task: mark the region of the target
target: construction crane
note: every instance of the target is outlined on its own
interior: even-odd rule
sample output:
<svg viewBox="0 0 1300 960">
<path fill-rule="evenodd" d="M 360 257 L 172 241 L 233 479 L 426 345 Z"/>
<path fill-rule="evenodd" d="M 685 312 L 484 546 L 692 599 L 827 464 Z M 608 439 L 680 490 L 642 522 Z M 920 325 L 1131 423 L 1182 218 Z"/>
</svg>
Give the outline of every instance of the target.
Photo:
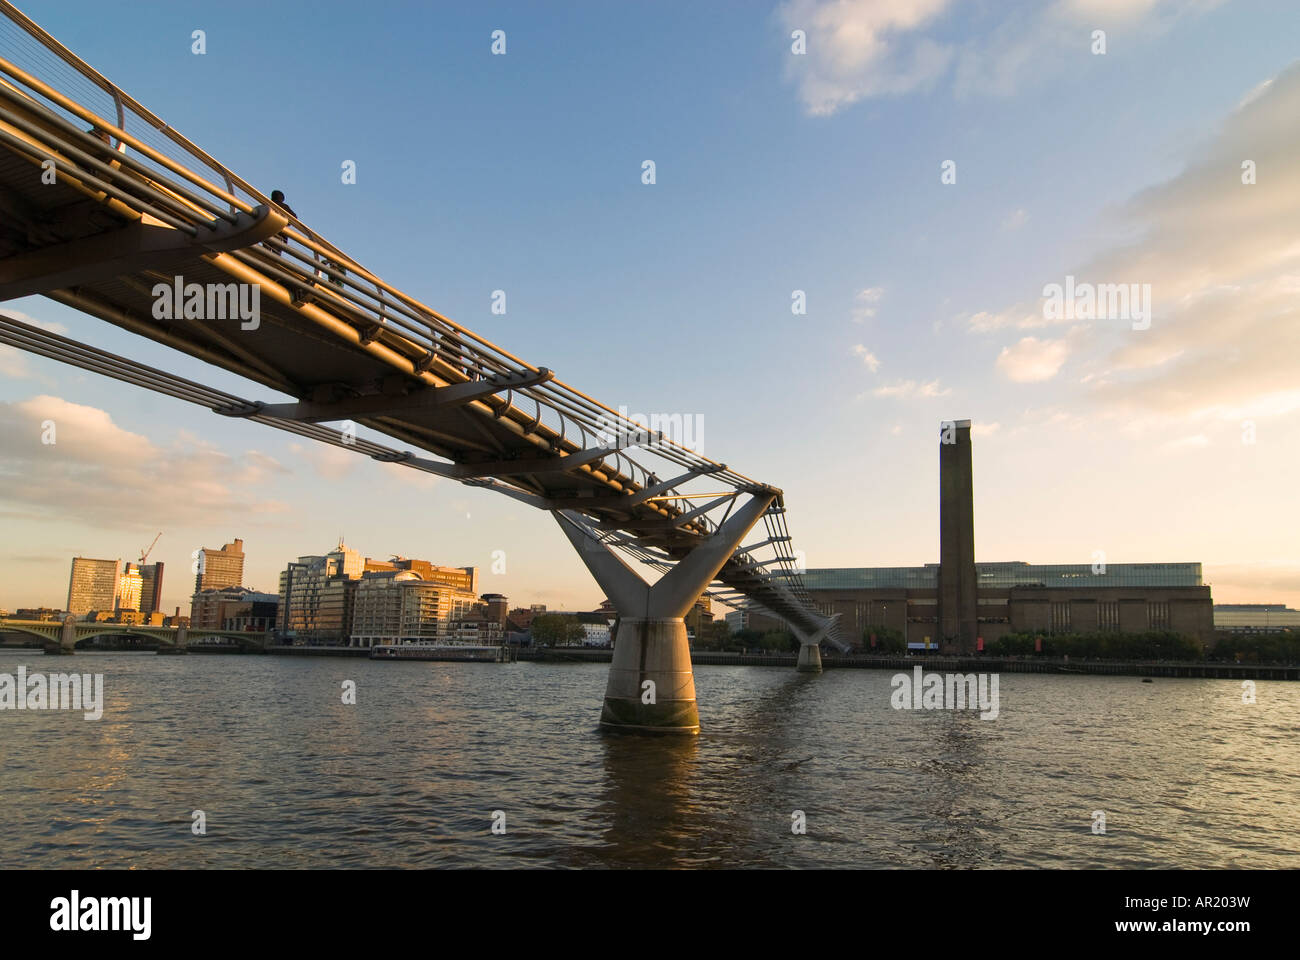
<svg viewBox="0 0 1300 960">
<path fill-rule="evenodd" d="M 143 550 L 139 559 L 139 564 L 142 566 L 146 563 L 147 557 L 161 536 L 161 530 L 155 537 L 149 546 Z"/>
</svg>

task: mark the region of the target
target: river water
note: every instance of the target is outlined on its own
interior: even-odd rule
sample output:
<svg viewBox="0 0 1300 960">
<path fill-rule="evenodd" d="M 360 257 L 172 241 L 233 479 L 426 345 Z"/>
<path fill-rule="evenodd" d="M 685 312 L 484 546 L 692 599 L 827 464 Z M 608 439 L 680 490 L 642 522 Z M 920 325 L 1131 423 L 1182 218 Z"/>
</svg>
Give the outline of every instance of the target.
<svg viewBox="0 0 1300 960">
<path fill-rule="evenodd" d="M 4 649 L 0 673 L 75 671 L 104 674 L 106 709 L 98 722 L 70 712 L 0 710 L 0 867 L 905 867 L 1294 868 L 1300 860 L 1300 684 L 1260 681 L 1253 704 L 1243 703 L 1241 684 L 1225 680 L 1002 674 L 999 717 L 981 721 L 978 712 L 892 709 L 891 671 L 842 669 L 811 676 L 780 668 L 696 667 L 702 733 L 693 739 L 607 736 L 596 729 L 607 664 L 463 664 L 235 655 L 163 657 L 138 653 L 79 653 L 70 659 Z M 356 683 L 356 705 L 341 702 L 346 680 Z M 205 813 L 206 836 L 192 832 L 196 809 Z M 1105 814 L 1105 833 L 1094 832 L 1094 810 Z M 799 810 L 807 832 L 793 832 Z"/>
</svg>

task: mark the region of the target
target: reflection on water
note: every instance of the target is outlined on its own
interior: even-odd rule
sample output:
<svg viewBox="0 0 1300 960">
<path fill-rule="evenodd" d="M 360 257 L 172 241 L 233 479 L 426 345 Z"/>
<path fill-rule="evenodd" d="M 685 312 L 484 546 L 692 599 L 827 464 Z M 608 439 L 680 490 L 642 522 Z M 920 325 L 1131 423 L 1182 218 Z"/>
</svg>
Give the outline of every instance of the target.
<svg viewBox="0 0 1300 960">
<path fill-rule="evenodd" d="M 776 668 L 699 667 L 701 736 L 650 738 L 601 734 L 597 727 L 605 665 L 379 663 L 337 659 L 80 653 L 75 667 L 105 673 L 105 717 L 90 723 L 77 714 L 0 711 L 0 867 L 137 867 L 378 866 L 737 867 L 1293 867 L 1298 864 L 1300 751 L 1296 740 L 1300 685 L 1261 681 L 1253 706 L 1230 681 L 1003 675 L 1000 715 L 990 722 L 973 712 L 892 710 L 888 671 L 837 670 L 814 676 Z M 41 656 L 0 650 L 0 672 L 51 669 Z M 194 810 L 206 813 L 208 834 L 197 838 L 190 830 Z M 341 683 L 356 680 L 357 705 L 341 703 Z M 1107 834 L 1092 834 L 1094 810 L 1106 812 Z M 495 810 L 505 813 L 507 833 L 490 832 Z M 791 832 L 796 810 L 806 819 L 806 834 Z"/>
</svg>

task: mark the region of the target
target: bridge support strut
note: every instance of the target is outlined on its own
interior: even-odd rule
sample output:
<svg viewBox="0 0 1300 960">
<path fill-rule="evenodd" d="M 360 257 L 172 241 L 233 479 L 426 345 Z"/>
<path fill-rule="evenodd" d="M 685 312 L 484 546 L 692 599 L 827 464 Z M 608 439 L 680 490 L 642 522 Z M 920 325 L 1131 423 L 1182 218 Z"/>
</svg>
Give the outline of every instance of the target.
<svg viewBox="0 0 1300 960">
<path fill-rule="evenodd" d="M 605 544 L 592 536 L 579 514 L 564 510 L 554 512 L 561 527 L 616 610 L 619 618 L 612 661 L 600 722 L 604 729 L 632 732 L 698 734 L 699 720 L 686 626 L 683 618 L 778 494 L 764 490 L 751 492 L 751 499 L 651 586 Z"/>
<path fill-rule="evenodd" d="M 76 618 L 69 613 L 63 620 L 57 641 L 49 642 L 44 645 L 44 654 L 49 655 L 74 655 L 76 640 Z"/>
<path fill-rule="evenodd" d="M 840 615 L 835 613 L 816 633 L 809 633 L 791 625 L 791 629 L 800 643 L 800 648 L 796 665 L 796 671 L 801 672 L 822 672 L 822 664 L 820 652 L 820 642 L 827 637 Z"/>
</svg>

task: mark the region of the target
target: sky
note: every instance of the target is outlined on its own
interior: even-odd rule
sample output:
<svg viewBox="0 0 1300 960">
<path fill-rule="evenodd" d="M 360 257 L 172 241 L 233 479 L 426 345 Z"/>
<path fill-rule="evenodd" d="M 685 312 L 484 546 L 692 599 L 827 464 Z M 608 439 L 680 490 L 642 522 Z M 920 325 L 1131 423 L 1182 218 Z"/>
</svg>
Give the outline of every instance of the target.
<svg viewBox="0 0 1300 960">
<path fill-rule="evenodd" d="M 794 0 L 785 3 L 519 4 L 144 2 L 130 19 L 98 2 L 64 1 L 23 9 L 61 42 L 217 159 L 266 192 L 278 188 L 305 223 L 392 284 L 613 408 L 697 418 L 704 455 L 784 490 L 790 530 L 809 567 L 917 565 L 938 560 L 938 429 L 942 420 L 973 420 L 976 560 L 1056 563 L 1200 561 L 1216 602 L 1300 602 L 1295 489 L 1300 447 L 1300 4 L 1241 0 Z M 407 556 L 480 569 L 480 589 L 556 609 L 591 610 L 602 596 L 549 515 L 493 494 L 386 465 L 0 347 L 0 608 L 64 605 L 71 556 L 132 559 L 161 531 L 149 561 L 165 561 L 164 609 L 188 608 L 192 551 L 244 539 L 247 586 L 273 591 L 288 560 L 345 543 L 369 557 Z M 2 308 L 72 337 L 247 397 L 266 390 L 36 296 Z M 1136 284 L 1145 317 L 1053 310 L 1051 285 Z M 56 445 L 39 443 L 44 419 L 59 425 Z M 491 312 L 494 290 L 506 291 L 506 314 Z"/>
</svg>

